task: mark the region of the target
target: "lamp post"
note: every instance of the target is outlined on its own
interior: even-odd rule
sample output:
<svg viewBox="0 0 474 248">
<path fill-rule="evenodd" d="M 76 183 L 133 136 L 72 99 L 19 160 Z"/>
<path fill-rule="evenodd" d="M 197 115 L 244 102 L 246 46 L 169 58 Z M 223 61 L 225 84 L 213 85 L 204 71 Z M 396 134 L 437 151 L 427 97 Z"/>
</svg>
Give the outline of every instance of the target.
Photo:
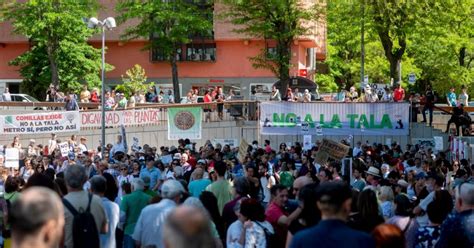
<svg viewBox="0 0 474 248">
<path fill-rule="evenodd" d="M 116 27 L 116 20 L 112 17 L 108 17 L 103 21 L 99 21 L 97 18 L 93 17 L 88 20 L 88 28 L 94 28 L 99 27 L 101 28 L 102 40 L 101 52 L 102 54 L 101 77 L 101 113 L 102 117 L 101 126 L 101 148 L 102 158 L 105 158 L 105 29 L 111 30 L 111 29 Z"/>
</svg>

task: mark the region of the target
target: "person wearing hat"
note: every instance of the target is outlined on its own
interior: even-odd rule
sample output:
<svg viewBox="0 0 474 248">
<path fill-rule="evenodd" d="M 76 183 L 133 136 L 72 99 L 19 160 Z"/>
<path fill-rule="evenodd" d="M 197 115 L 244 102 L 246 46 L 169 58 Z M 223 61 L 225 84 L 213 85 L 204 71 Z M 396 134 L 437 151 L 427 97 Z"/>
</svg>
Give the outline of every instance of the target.
<svg viewBox="0 0 474 248">
<path fill-rule="evenodd" d="M 136 225 L 132 236 L 140 248 L 141 247 L 165 247 L 163 241 L 163 227 L 170 212 L 177 207 L 184 193 L 186 192 L 181 183 L 176 180 L 166 180 L 161 187 L 161 194 L 162 200 L 158 203 L 152 204 L 145 207 L 141 212 Z"/>
<path fill-rule="evenodd" d="M 364 89 L 365 94 L 364 98 L 365 102 L 373 103 L 374 102 L 378 101 L 378 95 L 374 92 L 370 86 L 371 85 L 366 85 L 366 87 Z"/>
<path fill-rule="evenodd" d="M 161 177 L 160 172 L 154 165 L 155 165 L 155 161 L 153 159 L 149 158 L 146 162 L 146 167 L 140 170 L 140 178 L 148 177 L 150 180 L 150 184 L 149 186 L 151 190 L 155 191 L 157 190 L 159 186 L 158 181 L 160 178 Z"/>
<path fill-rule="evenodd" d="M 402 194 L 407 195 L 407 189 L 409 185 L 410 184 L 406 181 L 402 179 L 401 179 L 399 180 L 398 180 L 396 185 L 395 186 L 395 195 L 397 195 Z"/>
<path fill-rule="evenodd" d="M 380 178 L 381 180 L 380 170 L 377 168 L 373 166 L 370 166 L 368 170 L 366 172 L 367 177 L 366 178 L 367 185 L 376 186 L 378 186 L 379 182 Z"/>
<path fill-rule="evenodd" d="M 317 206 L 321 212 L 321 221 L 315 226 L 296 233 L 291 242 L 290 248 L 308 248 L 313 247 L 317 244 L 322 247 L 351 247 L 353 248 L 362 247 L 366 248 L 375 247 L 375 243 L 370 235 L 353 229 L 345 224 L 351 211 L 352 194 L 349 186 L 341 182 L 324 182 L 316 190 L 316 201 Z"/>
</svg>

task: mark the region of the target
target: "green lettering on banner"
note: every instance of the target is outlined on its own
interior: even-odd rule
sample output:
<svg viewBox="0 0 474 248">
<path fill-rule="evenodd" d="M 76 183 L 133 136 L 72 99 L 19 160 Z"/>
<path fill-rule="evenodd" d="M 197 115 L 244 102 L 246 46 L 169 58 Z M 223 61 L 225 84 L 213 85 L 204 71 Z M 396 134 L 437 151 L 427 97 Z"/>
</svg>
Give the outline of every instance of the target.
<svg viewBox="0 0 474 248">
<path fill-rule="evenodd" d="M 281 118 L 278 113 L 273 113 L 273 120 L 272 122 L 274 126 L 276 126 L 280 127 L 284 125 L 285 114 L 283 113 L 281 114 Z"/>
<path fill-rule="evenodd" d="M 380 128 L 380 125 L 377 125 L 375 122 L 375 117 L 372 113 L 370 116 L 370 127 L 371 129 L 375 129 Z"/>
<path fill-rule="evenodd" d="M 296 118 L 297 118 L 296 114 L 292 113 L 288 113 L 286 116 L 285 120 L 286 122 L 286 126 L 291 127 L 295 127 L 296 125 Z"/>
<path fill-rule="evenodd" d="M 389 129 L 393 129 L 392 121 L 391 120 L 389 115 L 388 114 L 384 114 L 382 117 L 381 124 L 380 123 L 380 128 L 385 128 L 385 127 Z"/>
<path fill-rule="evenodd" d="M 367 118 L 365 114 L 361 114 L 360 119 L 359 119 L 357 128 L 361 128 L 361 123 L 364 127 L 365 128 L 369 128 L 369 124 Z"/>
<path fill-rule="evenodd" d="M 350 128 L 355 128 L 355 121 L 358 116 L 358 114 L 347 114 L 347 118 L 350 119 Z"/>
<path fill-rule="evenodd" d="M 304 121 L 308 123 L 310 127 L 310 128 L 314 128 L 315 126 L 314 122 L 312 118 L 311 114 L 306 114 L 305 119 L 304 117 Z"/>
<path fill-rule="evenodd" d="M 341 128 L 342 126 L 339 115 L 338 114 L 334 114 L 332 117 L 331 123 L 331 127 L 334 128 Z"/>
</svg>

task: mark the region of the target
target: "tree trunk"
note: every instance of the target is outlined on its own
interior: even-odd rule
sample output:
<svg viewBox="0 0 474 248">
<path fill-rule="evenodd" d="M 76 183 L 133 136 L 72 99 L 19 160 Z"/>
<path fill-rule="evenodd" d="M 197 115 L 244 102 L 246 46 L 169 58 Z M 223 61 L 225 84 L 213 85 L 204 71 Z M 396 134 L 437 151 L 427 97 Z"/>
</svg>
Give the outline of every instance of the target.
<svg viewBox="0 0 474 248">
<path fill-rule="evenodd" d="M 179 84 L 178 71 L 177 60 L 176 58 L 177 54 L 176 52 L 171 55 L 170 64 L 171 64 L 172 76 L 173 89 L 174 93 L 175 103 L 180 103 L 181 93 L 180 95 L 179 88 Z"/>
<path fill-rule="evenodd" d="M 390 78 L 393 78 L 394 80 L 394 82 L 396 82 L 398 81 L 399 73 L 398 60 L 391 56 L 390 58 L 386 58 L 389 60 L 390 68 Z"/>
<path fill-rule="evenodd" d="M 289 85 L 289 79 L 288 81 L 289 77 L 290 79 L 289 70 L 291 55 L 291 41 L 281 41 L 277 43 L 277 51 L 278 75 L 279 79 L 282 83 L 281 89 L 281 93 L 286 95 L 287 90 Z"/>
<path fill-rule="evenodd" d="M 52 45 L 48 45 L 47 49 L 48 57 L 50 63 L 51 79 L 51 84 L 58 88 L 59 90 L 59 80 L 58 69 L 54 54 L 55 49 Z"/>
<path fill-rule="evenodd" d="M 459 65 L 462 67 L 466 66 L 465 65 L 466 49 L 466 47 L 462 47 L 459 52 Z"/>
</svg>

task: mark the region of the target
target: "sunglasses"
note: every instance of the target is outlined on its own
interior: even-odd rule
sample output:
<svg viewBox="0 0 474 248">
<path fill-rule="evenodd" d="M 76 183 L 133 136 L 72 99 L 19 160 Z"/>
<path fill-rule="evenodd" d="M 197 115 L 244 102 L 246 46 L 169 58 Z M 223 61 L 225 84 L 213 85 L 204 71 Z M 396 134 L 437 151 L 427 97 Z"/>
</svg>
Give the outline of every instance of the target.
<svg viewBox="0 0 474 248">
<path fill-rule="evenodd" d="M 121 171 L 127 171 L 127 169 L 126 168 L 122 168 Z"/>
</svg>

